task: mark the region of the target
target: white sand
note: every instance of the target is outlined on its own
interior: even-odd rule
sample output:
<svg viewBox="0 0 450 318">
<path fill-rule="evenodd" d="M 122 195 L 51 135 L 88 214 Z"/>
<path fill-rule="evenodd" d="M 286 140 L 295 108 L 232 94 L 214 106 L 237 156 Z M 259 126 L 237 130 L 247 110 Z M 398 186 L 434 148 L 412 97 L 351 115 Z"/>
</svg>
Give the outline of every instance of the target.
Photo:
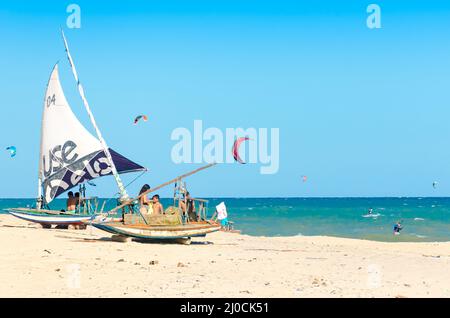
<svg viewBox="0 0 450 318">
<path fill-rule="evenodd" d="M 450 297 L 450 243 L 387 243 L 327 237 L 291 237 L 279 238 L 257 237 L 220 232 L 209 235 L 205 238 L 192 240 L 197 244 L 188 245 L 140 243 L 132 241 L 124 243 L 112 242 L 109 234 L 90 227 L 86 230 L 45 230 L 34 224 L 6 215 L 0 215 L 0 297 L 333 297 Z"/>
</svg>

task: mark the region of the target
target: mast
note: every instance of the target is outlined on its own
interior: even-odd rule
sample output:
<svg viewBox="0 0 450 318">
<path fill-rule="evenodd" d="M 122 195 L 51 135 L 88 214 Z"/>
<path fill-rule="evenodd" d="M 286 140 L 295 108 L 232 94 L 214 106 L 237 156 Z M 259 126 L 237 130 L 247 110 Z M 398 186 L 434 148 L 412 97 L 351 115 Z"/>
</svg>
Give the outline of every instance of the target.
<svg viewBox="0 0 450 318">
<path fill-rule="evenodd" d="M 44 95 L 43 110 L 41 121 L 40 145 L 39 155 L 38 174 L 38 188 L 36 202 L 36 208 L 38 209 L 42 209 L 43 205 L 43 195 L 42 176 L 43 166 L 42 157 L 43 153 L 42 152 L 42 146 L 44 134 L 43 135 L 44 127 L 44 115 L 46 104 L 46 97 L 47 91 Z M 47 88 L 48 88 L 51 78 L 50 76 L 48 83 L 47 84 Z M 58 63 L 56 63 L 52 71 L 57 67 Z"/>
<path fill-rule="evenodd" d="M 93 126 L 96 132 L 98 138 L 109 163 L 111 167 L 111 170 L 116 182 L 120 192 L 121 196 L 120 200 L 124 201 L 129 199 L 129 197 L 118 173 L 115 165 L 113 161 L 108 147 L 97 125 L 87 100 L 84 93 L 84 90 L 79 80 L 77 72 L 71 56 L 65 36 L 62 28 L 61 31 L 66 51 L 69 62 L 71 66 L 72 72 L 77 83 L 77 87 L 80 95 L 83 101 L 83 103 Z"/>
<path fill-rule="evenodd" d="M 39 162 L 39 166 L 38 185 L 38 193 L 36 201 L 36 208 L 38 209 L 42 209 L 42 205 L 43 201 L 42 196 L 42 176 L 41 172 L 42 166 L 41 162 Z M 39 159 L 43 158 L 40 156 L 39 156 Z"/>
<path fill-rule="evenodd" d="M 38 188 L 36 202 L 36 208 L 38 209 L 42 209 L 42 205 L 43 201 L 42 196 L 42 145 L 43 131 L 42 133 L 43 127 L 43 118 L 44 116 L 42 114 L 41 125 L 40 144 L 39 158 L 38 173 Z M 44 102 L 44 108 L 45 106 L 45 100 Z"/>
</svg>

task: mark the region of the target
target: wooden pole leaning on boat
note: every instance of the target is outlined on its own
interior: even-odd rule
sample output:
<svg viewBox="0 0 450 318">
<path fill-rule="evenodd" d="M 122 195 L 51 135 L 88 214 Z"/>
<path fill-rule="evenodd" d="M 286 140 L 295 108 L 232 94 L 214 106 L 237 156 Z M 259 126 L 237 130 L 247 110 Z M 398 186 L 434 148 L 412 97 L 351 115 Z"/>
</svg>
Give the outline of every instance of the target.
<svg viewBox="0 0 450 318">
<path fill-rule="evenodd" d="M 211 167 L 217 164 L 218 163 L 211 163 L 187 173 L 177 177 L 158 186 L 154 188 L 152 188 L 144 192 L 134 199 L 131 199 L 124 202 L 120 205 L 114 208 L 110 211 L 108 212 L 110 213 L 114 212 L 130 204 L 144 196 L 148 194 L 156 191 L 166 186 L 174 183 L 181 179 L 188 177 L 194 174 Z"/>
</svg>

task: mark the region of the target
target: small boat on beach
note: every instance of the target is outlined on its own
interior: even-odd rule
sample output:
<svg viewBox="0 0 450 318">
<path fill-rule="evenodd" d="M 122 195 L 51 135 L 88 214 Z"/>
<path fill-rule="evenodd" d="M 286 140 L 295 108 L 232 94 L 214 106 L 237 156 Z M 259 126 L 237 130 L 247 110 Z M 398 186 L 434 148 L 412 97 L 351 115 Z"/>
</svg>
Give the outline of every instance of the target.
<svg viewBox="0 0 450 318">
<path fill-rule="evenodd" d="M 96 215 L 84 215 L 76 214 L 76 215 L 59 211 L 43 209 L 25 208 L 12 208 L 8 210 L 10 214 L 20 219 L 33 222 L 42 224 L 44 227 L 48 227 L 52 225 L 81 225 L 85 221 L 93 219 Z"/>
<path fill-rule="evenodd" d="M 136 199 L 127 201 L 108 212 L 109 215 L 117 215 L 119 212 L 123 217 L 118 221 L 91 221 L 85 222 L 99 229 L 112 234 L 117 239 L 130 237 L 143 240 L 184 240 L 189 243 L 192 237 L 203 237 L 210 233 L 221 230 L 221 225 L 207 219 L 207 209 L 208 201 L 202 199 L 190 198 L 191 204 L 198 203 L 198 208 L 196 214 L 184 207 L 188 207 L 186 184 L 183 179 L 202 170 L 212 167 L 216 163 L 212 163 L 171 180 L 157 187 L 148 190 L 139 195 Z M 165 210 L 163 214 L 142 214 L 137 203 L 140 198 L 171 184 L 175 184 L 173 200 L 173 204 Z"/>
<path fill-rule="evenodd" d="M 102 223 L 92 224 L 95 227 L 115 235 L 150 240 L 164 240 L 181 239 L 185 238 L 188 239 L 194 237 L 203 237 L 210 233 L 220 230 L 220 225 L 212 225 L 206 222 L 202 223 L 171 225 L 163 225 L 159 226 L 155 225 L 139 224 L 126 224 L 122 222 L 106 222 Z"/>
<path fill-rule="evenodd" d="M 181 240 L 190 241 L 190 237 L 198 237 L 220 230 L 221 226 L 215 222 L 207 220 L 207 200 L 189 198 L 190 207 L 198 203 L 197 214 L 188 209 L 187 189 L 183 179 L 216 164 L 212 163 L 192 171 L 144 192 L 134 199 L 130 199 L 119 174 L 131 172 L 146 171 L 146 169 L 109 148 L 102 136 L 87 101 L 63 32 L 62 34 L 66 51 L 79 93 L 97 136 L 90 134 L 74 115 L 65 97 L 60 83 L 57 64 L 52 71 L 45 96 L 42 123 L 38 178 L 38 195 L 35 208 L 10 208 L 7 212 L 18 218 L 38 223 L 48 228 L 54 225 L 90 225 L 121 238 L 131 237 L 140 239 Z M 104 213 L 104 204 L 99 212 L 97 198 L 85 198 L 85 184 L 94 179 L 113 174 L 120 194 L 117 207 Z M 138 201 L 141 197 L 171 184 L 175 184 L 174 204 L 160 214 L 152 215 L 145 215 L 140 212 Z M 76 211 L 53 210 L 48 206 L 51 201 L 75 186 L 80 186 L 80 198 Z"/>
<path fill-rule="evenodd" d="M 63 33 L 64 43 L 81 98 L 97 135 L 97 139 L 82 125 L 73 112 L 65 96 L 59 79 L 58 64 L 52 70 L 45 94 L 41 127 L 41 136 L 38 175 L 38 192 L 35 208 L 12 208 L 6 209 L 10 214 L 21 219 L 38 223 L 46 227 L 53 225 L 78 225 L 95 218 L 99 211 L 97 198 L 85 198 L 85 185 L 89 180 L 113 174 L 123 198 L 128 198 L 125 189 L 119 176 L 122 173 L 145 171 L 146 169 L 109 148 L 101 135 L 87 101 L 69 52 L 66 40 Z M 54 199 L 75 186 L 80 186 L 81 197 L 76 209 L 72 211 L 58 210 L 53 210 L 48 206 Z"/>
</svg>

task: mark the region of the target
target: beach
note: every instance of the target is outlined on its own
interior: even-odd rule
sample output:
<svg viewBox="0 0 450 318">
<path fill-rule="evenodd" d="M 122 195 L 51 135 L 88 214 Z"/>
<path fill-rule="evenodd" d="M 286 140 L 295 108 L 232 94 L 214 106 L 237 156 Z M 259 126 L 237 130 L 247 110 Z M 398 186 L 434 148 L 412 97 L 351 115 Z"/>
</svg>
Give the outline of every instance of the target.
<svg viewBox="0 0 450 318">
<path fill-rule="evenodd" d="M 204 238 L 193 239 L 191 245 L 151 243 L 144 243 L 131 240 L 124 243 L 112 241 L 109 234 L 89 226 L 86 230 L 41 229 L 39 225 L 20 220 L 8 215 L 0 215 L 0 297 L 215 297 L 433 297 L 450 297 L 450 291 L 450 242 L 428 243 L 391 243 L 319 236 L 260 237 L 221 232 L 211 234 Z"/>
</svg>

